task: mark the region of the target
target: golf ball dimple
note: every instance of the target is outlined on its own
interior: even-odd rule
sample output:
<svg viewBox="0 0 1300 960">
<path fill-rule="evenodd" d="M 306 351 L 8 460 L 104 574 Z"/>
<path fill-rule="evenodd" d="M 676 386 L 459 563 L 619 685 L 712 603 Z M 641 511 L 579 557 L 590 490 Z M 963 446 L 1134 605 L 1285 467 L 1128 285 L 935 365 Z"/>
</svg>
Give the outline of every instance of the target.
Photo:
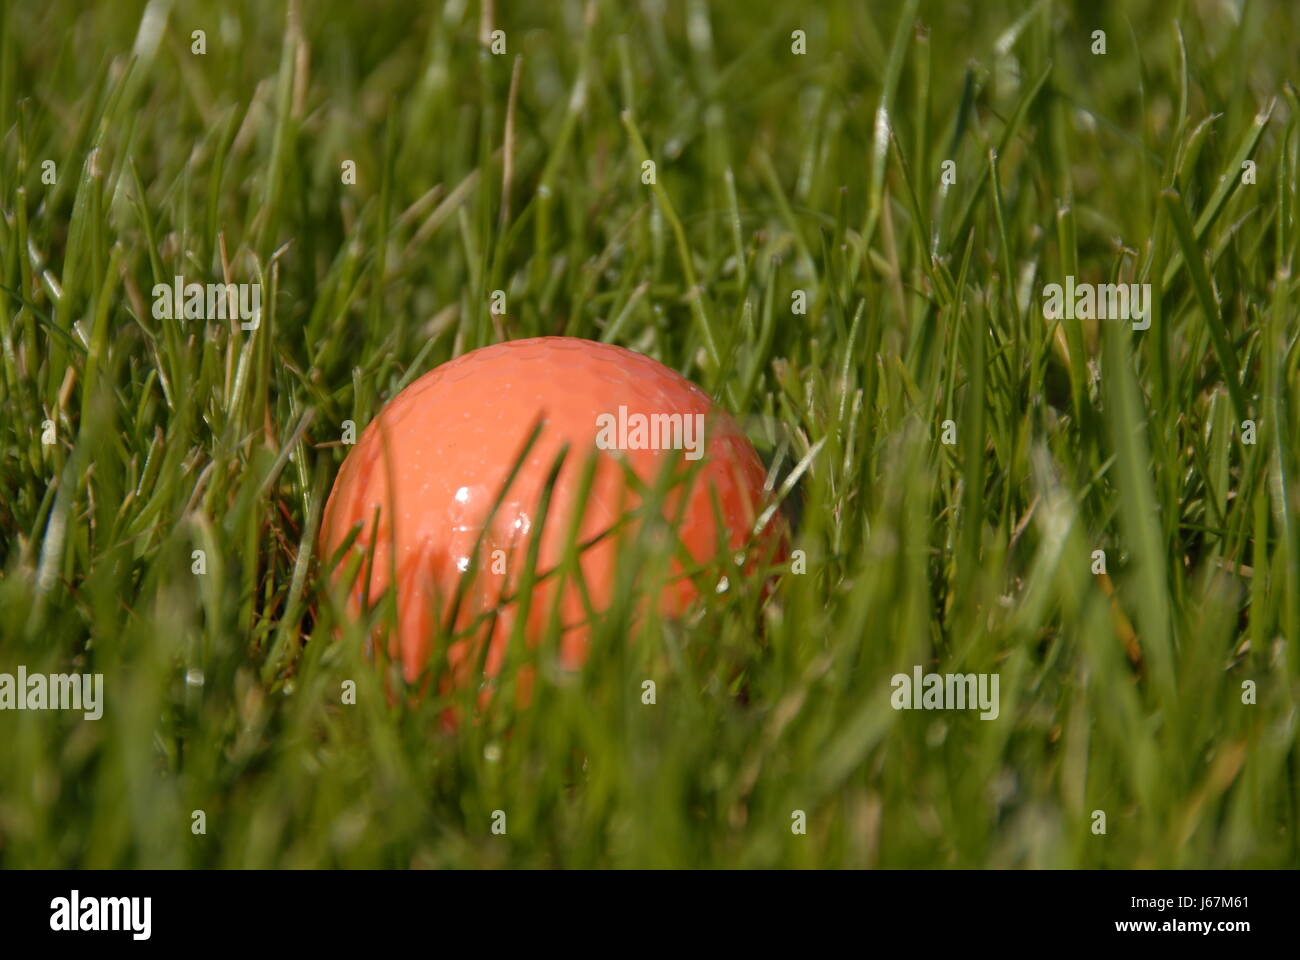
<svg viewBox="0 0 1300 960">
<path fill-rule="evenodd" d="M 465 682 L 487 641 L 486 676 L 498 673 L 519 610 L 512 598 L 534 537 L 540 535 L 536 568 L 539 575 L 560 565 L 571 528 L 576 521 L 580 566 L 592 610 L 603 611 L 612 600 L 619 538 L 607 535 L 641 500 L 627 469 L 646 487 L 656 484 L 668 455 L 697 475 L 668 496 L 664 514 L 681 517 L 675 532 L 694 562 L 714 560 L 721 537 L 727 551 L 744 557 L 763 501 L 764 469 L 751 443 L 704 391 L 655 360 L 619 347 L 572 338 L 548 337 L 513 341 L 472 351 L 425 374 L 396 396 L 365 429 L 339 471 L 321 523 L 322 556 L 331 557 L 357 524 L 361 528 L 352 550 L 374 551 L 368 594 L 372 601 L 384 594 L 395 571 L 398 628 L 388 645 L 409 683 L 425 668 L 459 585 L 464 591 L 454 630 L 466 633 L 445 651 L 458 682 Z M 562 665 L 576 668 L 586 658 L 587 606 L 573 578 L 560 590 L 551 576 L 533 586 L 524 634 L 530 645 L 538 642 L 557 603 L 562 630 L 560 652 Z M 682 611 L 697 593 L 674 560 L 675 577 L 659 594 L 659 609 L 669 616 Z M 542 528 L 538 529 L 541 503 L 556 457 L 566 443 L 569 449 L 555 483 Z M 778 513 L 758 542 L 781 548 L 786 534 Z M 586 499 L 578 502 L 586 460 L 597 449 L 595 472 Z M 540 421 L 541 431 L 514 479 L 506 485 L 529 436 Z M 492 507 L 499 497 L 502 503 L 489 524 Z M 724 530 L 717 530 L 714 499 Z M 480 615 L 498 606 L 496 619 Z"/>
</svg>

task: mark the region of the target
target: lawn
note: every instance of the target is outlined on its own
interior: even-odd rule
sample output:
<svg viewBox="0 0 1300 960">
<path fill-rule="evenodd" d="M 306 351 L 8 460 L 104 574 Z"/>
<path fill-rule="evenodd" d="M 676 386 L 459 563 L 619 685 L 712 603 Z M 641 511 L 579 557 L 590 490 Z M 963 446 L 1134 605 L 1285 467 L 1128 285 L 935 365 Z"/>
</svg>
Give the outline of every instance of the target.
<svg viewBox="0 0 1300 960">
<path fill-rule="evenodd" d="M 362 4 L 55 0 L 0 8 L 0 674 L 103 674 L 102 717 L 66 710 L 0 710 L 0 867 L 1293 867 L 1300 864 L 1300 190 L 1300 7 L 1279 2 L 730 3 L 683 0 Z M 792 531 L 792 556 L 768 572 L 735 570 L 680 617 L 642 616 L 673 538 L 629 536 L 618 553 L 618 602 L 594 623 L 590 656 L 580 674 L 556 668 L 554 635 L 513 653 L 500 683 L 537 664 L 532 703 L 501 696 L 453 730 L 440 720 L 453 701 L 473 714 L 474 690 L 418 696 L 363 650 L 393 611 L 381 601 L 370 625 L 349 619 L 316 546 L 325 498 L 357 432 L 409 381 L 471 348 L 544 334 L 613 342 L 656 358 L 708 390 L 754 441 Z M 250 322 L 165 316 L 154 290 L 177 279 L 260 285 L 261 308 Z M 998 713 L 896 708 L 896 674 L 996 675 Z M 1102 319 L 1049 286 L 1145 290 L 1146 312 Z"/>
</svg>

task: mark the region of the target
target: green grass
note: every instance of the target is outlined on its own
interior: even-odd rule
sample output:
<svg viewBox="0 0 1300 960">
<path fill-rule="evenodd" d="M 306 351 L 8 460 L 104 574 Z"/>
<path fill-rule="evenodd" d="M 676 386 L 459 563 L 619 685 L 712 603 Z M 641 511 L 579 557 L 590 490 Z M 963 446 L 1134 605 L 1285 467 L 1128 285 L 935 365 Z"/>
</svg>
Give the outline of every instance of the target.
<svg viewBox="0 0 1300 960">
<path fill-rule="evenodd" d="M 1300 354 L 1297 315 L 1300 19 L 1293 3 L 826 3 L 815 10 L 701 2 L 510 4 L 437 4 L 79 3 L 0 7 L 0 672 L 103 672 L 105 715 L 0 712 L 0 866 L 829 866 L 1274 867 L 1300 864 Z M 560 676 L 549 636 L 533 706 L 515 712 L 506 698 L 452 735 L 438 723 L 445 700 L 391 706 L 356 625 L 343 626 L 313 545 L 349 418 L 362 427 L 403 384 L 454 355 L 501 339 L 560 333 L 619 343 L 657 358 L 706 387 L 743 425 L 779 479 L 803 466 L 786 503 L 807 568 L 775 582 L 735 576 L 678 622 L 632 618 L 673 544 L 648 533 L 623 545 L 618 593 L 580 677 Z M 266 305 L 259 329 L 152 318 L 154 282 L 219 280 L 261 281 Z M 891 710 L 889 678 L 913 668 L 1000 674 L 1001 716 Z M 1152 283 L 1152 325 L 1043 319 L 1041 289 L 1065 278 Z M 503 57 L 478 42 L 493 26 L 507 31 Z M 506 317 L 489 312 L 495 289 L 508 291 Z M 792 30 L 807 31 L 807 55 L 791 54 Z M 1106 30 L 1107 54 L 1091 54 L 1092 30 Z M 508 834 L 491 834 L 492 811 L 507 812 Z M 193 29 L 206 29 L 207 54 L 191 53 Z M 191 574 L 192 550 L 206 551 L 207 574 Z M 793 290 L 807 292 L 807 315 L 791 313 Z M 339 703 L 345 680 L 357 683 L 357 705 Z"/>
</svg>

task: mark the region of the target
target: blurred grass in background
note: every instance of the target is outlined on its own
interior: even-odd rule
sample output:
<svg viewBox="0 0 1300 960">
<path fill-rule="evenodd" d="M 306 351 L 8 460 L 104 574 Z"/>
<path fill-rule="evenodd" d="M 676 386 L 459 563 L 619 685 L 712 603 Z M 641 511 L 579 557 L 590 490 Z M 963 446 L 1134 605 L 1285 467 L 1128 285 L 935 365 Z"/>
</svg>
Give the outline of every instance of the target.
<svg viewBox="0 0 1300 960">
<path fill-rule="evenodd" d="M 0 712 L 0 863 L 4 866 L 1293 866 L 1300 862 L 1296 697 L 1300 639 L 1300 417 L 1296 299 L 1299 9 L 1285 2 L 767 4 L 682 2 L 517 4 L 155 3 L 4 3 L 0 30 L 0 672 L 103 672 L 105 714 Z M 533 708 L 515 714 L 503 696 L 482 720 L 445 733 L 438 698 L 395 708 L 318 578 L 313 541 L 348 419 L 363 427 L 402 384 L 452 356 L 499 339 L 560 333 L 621 343 L 682 370 L 736 414 L 780 477 L 801 463 L 795 543 L 808 564 L 764 598 L 761 583 L 737 577 L 680 623 L 647 622 L 631 646 L 629 612 L 663 548 L 652 537 L 627 547 L 620 598 L 580 679 L 544 667 Z M 1153 284 L 1153 325 L 1043 320 L 1041 290 L 1068 275 Z M 151 288 L 175 277 L 263 283 L 262 326 L 153 319 Z M 1000 674 L 1001 716 L 891 710 L 891 675 L 925 670 Z M 507 317 L 489 314 L 494 289 L 508 291 Z M 506 54 L 493 55 L 481 40 L 504 29 Z M 357 682 L 357 705 L 339 704 L 343 681 Z M 506 811 L 508 834 L 490 834 L 492 811 Z M 807 291 L 808 314 L 792 315 L 792 291 Z M 807 836 L 791 834 L 793 810 L 807 812 Z"/>
</svg>

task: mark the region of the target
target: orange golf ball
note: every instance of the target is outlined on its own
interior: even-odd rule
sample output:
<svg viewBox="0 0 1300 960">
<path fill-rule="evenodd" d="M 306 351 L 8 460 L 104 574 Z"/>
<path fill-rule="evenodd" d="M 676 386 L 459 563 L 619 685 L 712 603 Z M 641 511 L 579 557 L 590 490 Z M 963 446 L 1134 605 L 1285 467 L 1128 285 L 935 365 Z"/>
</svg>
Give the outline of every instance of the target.
<svg viewBox="0 0 1300 960">
<path fill-rule="evenodd" d="M 535 570 L 540 574 L 559 566 L 575 517 L 581 550 L 579 563 L 592 609 L 598 614 L 609 607 L 615 586 L 618 538 L 607 534 L 642 501 L 627 468 L 649 488 L 655 484 L 667 456 L 675 469 L 698 468 L 691 482 L 673 489 L 664 506 L 682 543 L 697 564 L 715 559 L 719 544 L 714 498 L 729 553 L 763 544 L 779 552 L 786 534 L 778 513 L 756 540 L 750 538 L 762 507 L 765 470 L 754 448 L 734 422 L 698 386 L 654 360 L 624 348 L 575 338 L 548 337 L 507 342 L 473 351 L 433 369 L 400 392 L 365 429 L 339 471 L 325 510 L 321 534 L 322 557 L 331 557 L 358 524 L 360 531 L 350 550 L 374 551 L 368 583 L 370 599 L 381 597 L 396 572 L 397 632 L 388 638 L 387 653 L 399 660 L 408 683 L 425 669 L 463 577 L 468 578 L 446 653 L 456 682 L 465 682 L 488 642 L 485 670 L 489 679 L 499 671 L 520 608 L 515 593 L 539 524 L 542 497 L 558 453 L 569 444 L 544 518 Z M 585 660 L 590 624 L 577 582 L 550 577 L 534 584 L 523 633 L 530 646 L 537 644 L 557 603 L 561 626 L 560 661 L 573 669 Z M 674 560 L 675 573 L 658 596 L 661 613 L 682 613 L 698 591 Z M 366 585 L 364 563 L 348 592 L 350 610 L 358 613 Z M 595 449 L 595 475 L 586 500 L 578 501 L 585 462 Z M 538 421 L 541 431 L 508 488 L 509 475 Z M 485 532 L 493 504 L 505 488 L 504 499 Z"/>
</svg>

